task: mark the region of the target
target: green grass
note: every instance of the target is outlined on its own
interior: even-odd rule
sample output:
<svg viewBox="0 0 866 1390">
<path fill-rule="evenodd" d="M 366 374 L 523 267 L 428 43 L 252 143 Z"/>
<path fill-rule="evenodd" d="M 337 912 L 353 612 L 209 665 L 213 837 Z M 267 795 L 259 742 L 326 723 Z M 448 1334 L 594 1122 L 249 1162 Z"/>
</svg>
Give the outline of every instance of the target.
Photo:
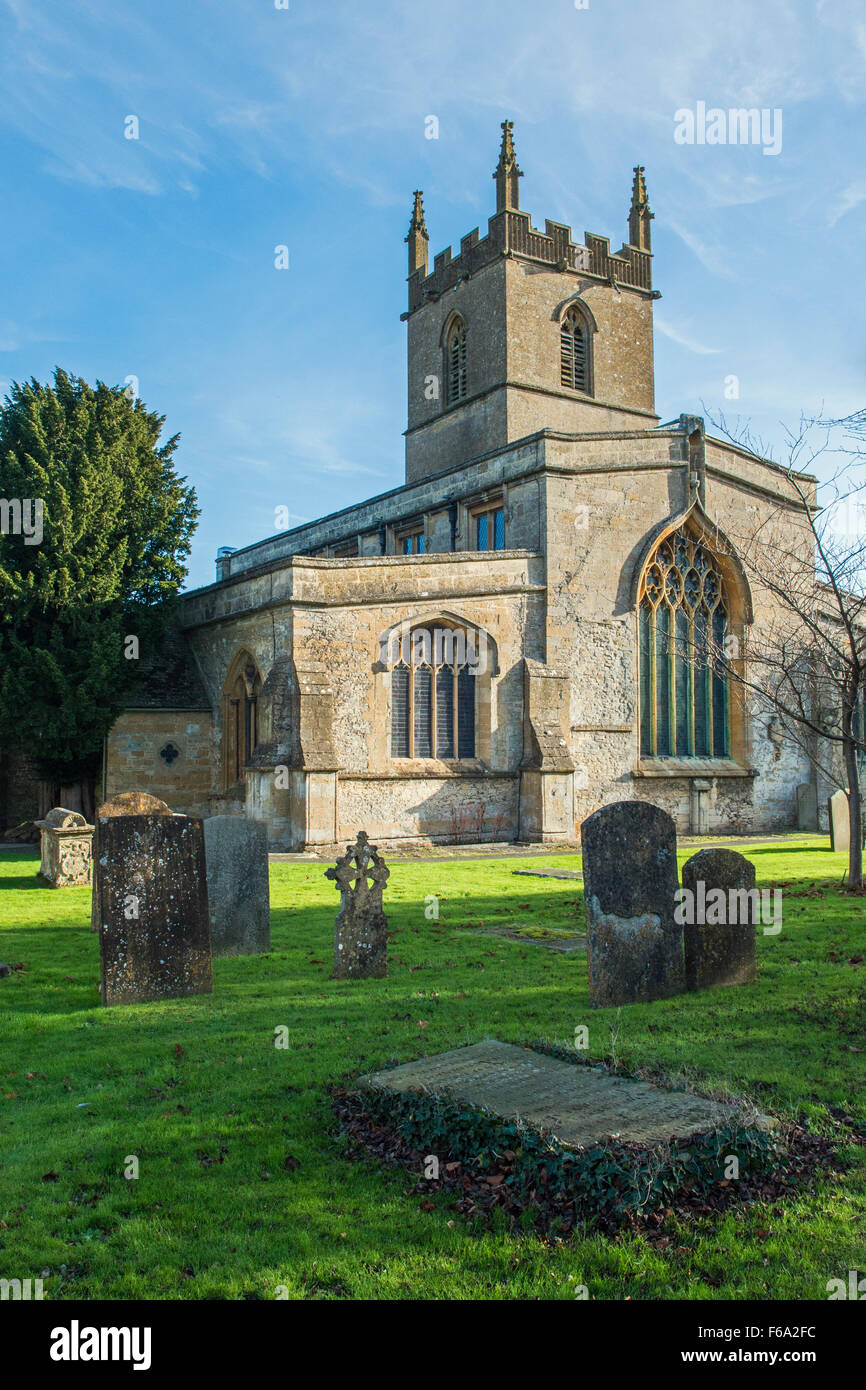
<svg viewBox="0 0 866 1390">
<path fill-rule="evenodd" d="M 866 902 L 838 892 L 845 862 L 812 839 L 750 847 L 760 885 L 786 884 L 782 935 L 758 937 L 758 984 L 619 1009 L 588 1008 L 585 955 L 559 956 L 539 945 L 479 934 L 479 925 L 584 930 L 580 882 L 513 876 L 515 867 L 543 867 L 545 859 L 394 864 L 387 894 L 392 938 L 388 979 L 348 983 L 329 980 L 336 893 L 318 864 L 271 865 L 273 951 L 269 956 L 216 961 L 213 996 L 106 1010 L 98 1005 L 98 942 L 89 930 L 89 889 L 44 889 L 32 851 L 0 854 L 0 959 L 27 964 L 0 985 L 0 1277 L 45 1277 L 46 1298 L 273 1298 L 279 1285 L 293 1298 L 572 1298 L 575 1282 L 596 1298 L 826 1298 L 826 1281 L 866 1264 L 866 1153 L 830 1113 L 844 1111 L 864 1127 L 864 965 L 847 961 L 866 950 Z M 547 1246 L 535 1235 L 471 1227 L 453 1213 L 444 1194 L 425 1212 L 406 1172 L 348 1160 L 336 1131 L 325 1088 L 345 1075 L 494 1036 L 507 1041 L 572 1039 L 577 1024 L 588 1024 L 591 1053 L 689 1078 L 707 1093 L 745 1092 L 779 1115 L 805 1115 L 816 1129 L 839 1132 L 848 1172 L 784 1203 L 731 1210 L 721 1219 L 671 1225 L 672 1241 L 663 1251 L 634 1233 Z M 128 1154 L 139 1158 L 139 1179 L 122 1176 Z M 424 916 L 429 894 L 440 896 L 439 920 Z M 275 1028 L 289 1027 L 289 1049 L 274 1048 Z M 576 855 L 549 861 L 560 867 L 580 867 Z"/>
</svg>

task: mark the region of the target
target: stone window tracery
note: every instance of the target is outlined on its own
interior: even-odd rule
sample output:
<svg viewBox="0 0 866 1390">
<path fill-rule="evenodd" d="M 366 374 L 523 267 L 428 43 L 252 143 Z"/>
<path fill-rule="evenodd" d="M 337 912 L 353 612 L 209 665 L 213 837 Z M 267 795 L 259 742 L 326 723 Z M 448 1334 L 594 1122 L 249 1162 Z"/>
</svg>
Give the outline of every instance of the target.
<svg viewBox="0 0 866 1390">
<path fill-rule="evenodd" d="M 476 677 L 474 667 L 474 647 L 467 647 L 465 634 L 456 628 L 415 628 L 401 644 L 400 656 L 391 671 L 391 758 L 415 758 L 462 759 L 475 757 Z"/>
<path fill-rule="evenodd" d="M 684 526 L 657 545 L 643 574 L 638 600 L 640 691 L 640 748 L 642 757 L 727 758 L 730 752 L 728 676 L 726 670 L 726 645 L 730 616 L 724 581 L 715 557 L 706 542 Z"/>
</svg>

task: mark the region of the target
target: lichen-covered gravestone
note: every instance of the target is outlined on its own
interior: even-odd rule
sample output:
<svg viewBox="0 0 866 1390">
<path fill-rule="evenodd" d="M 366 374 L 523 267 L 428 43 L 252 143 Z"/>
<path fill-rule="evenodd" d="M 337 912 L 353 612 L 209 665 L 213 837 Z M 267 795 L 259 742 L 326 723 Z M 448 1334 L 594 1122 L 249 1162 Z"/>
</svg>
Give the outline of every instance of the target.
<svg viewBox="0 0 866 1390">
<path fill-rule="evenodd" d="M 804 783 L 797 786 L 797 796 L 798 830 L 811 832 L 818 830 L 818 815 L 817 790 L 814 784 Z"/>
<path fill-rule="evenodd" d="M 207 818 L 203 821 L 212 950 L 214 957 L 263 953 L 270 950 L 270 919 L 267 828 L 264 823 L 239 816 L 225 815 Z"/>
<path fill-rule="evenodd" d="M 213 992 L 203 822 L 180 815 L 113 815 L 98 820 L 98 867 L 95 904 L 100 943 L 102 1004 L 107 1005 L 137 1003 Z"/>
<path fill-rule="evenodd" d="M 601 1006 L 652 1001 L 682 992 L 684 985 L 682 929 L 674 920 L 677 886 L 675 822 L 666 812 L 646 802 L 626 801 L 604 806 L 581 824 L 581 833 L 587 925 L 587 950 L 590 1004 Z"/>
<path fill-rule="evenodd" d="M 89 885 L 91 883 L 93 826 L 88 824 L 85 817 L 79 813 L 58 807 L 51 810 L 45 819 L 35 822 L 41 832 L 41 858 L 40 873 L 52 887 Z"/>
<path fill-rule="evenodd" d="M 382 894 L 390 872 L 379 855 L 376 846 L 369 844 L 366 832 L 360 831 L 355 846 L 348 846 L 345 856 L 338 859 L 336 867 L 329 868 L 324 876 L 336 881 L 341 894 L 341 907 L 335 923 L 334 964 L 332 978 L 361 978 L 384 977 L 387 972 L 386 949 L 387 920 L 383 909 Z"/>
<path fill-rule="evenodd" d="M 119 793 L 108 799 L 97 808 L 95 819 L 95 831 L 93 839 L 93 884 L 91 922 L 91 931 L 98 931 L 97 915 L 99 840 L 99 822 L 109 818 L 133 815 L 173 815 L 171 808 L 162 800 L 150 794 L 136 791 Z"/>
<path fill-rule="evenodd" d="M 839 789 L 828 801 L 829 826 L 832 851 L 850 853 L 850 812 L 848 791 Z M 861 830 L 861 844 L 866 849 L 866 811 L 863 812 Z"/>
<path fill-rule="evenodd" d="M 691 895 L 683 898 L 684 950 L 687 989 L 691 990 L 750 983 L 756 979 L 756 925 L 760 915 L 760 900 L 757 893 L 755 866 L 741 854 L 724 848 L 700 850 L 685 863 L 682 874 L 683 889 Z"/>
</svg>

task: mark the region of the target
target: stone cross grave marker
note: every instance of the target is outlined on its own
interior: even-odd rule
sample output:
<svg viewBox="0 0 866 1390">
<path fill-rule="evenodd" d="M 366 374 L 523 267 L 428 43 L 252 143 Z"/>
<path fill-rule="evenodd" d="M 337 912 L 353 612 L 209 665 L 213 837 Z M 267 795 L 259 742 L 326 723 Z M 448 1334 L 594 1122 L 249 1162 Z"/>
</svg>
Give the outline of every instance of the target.
<svg viewBox="0 0 866 1390">
<path fill-rule="evenodd" d="M 651 1001 L 680 993 L 684 987 L 682 928 L 674 921 L 678 884 L 676 860 L 676 832 L 674 820 L 664 811 L 645 801 L 626 801 L 605 805 L 581 824 L 585 900 L 587 915 L 587 950 L 590 1003 L 599 1006 Z"/>
<path fill-rule="evenodd" d="M 95 887 L 97 923 L 100 939 L 102 1005 L 138 1003 L 213 992 L 204 838 L 201 821 L 178 815 L 153 814 L 110 816 L 99 821 L 97 881 Z"/>
<path fill-rule="evenodd" d="M 223 815 L 208 818 L 203 821 L 212 953 L 216 957 L 263 953 L 270 951 L 270 918 L 267 829 L 265 823 L 239 816 Z"/>
<path fill-rule="evenodd" d="M 760 917 L 760 899 L 756 889 L 755 866 L 739 853 L 725 848 L 708 848 L 693 855 L 683 866 L 682 885 L 693 895 L 686 902 L 684 945 L 686 983 L 689 990 L 750 983 L 756 980 L 756 927 Z"/>
<path fill-rule="evenodd" d="M 341 893 L 341 907 L 335 923 L 333 978 L 383 978 L 387 972 L 386 947 L 387 920 L 383 908 L 382 893 L 391 873 L 364 831 L 360 831 L 354 846 L 347 846 L 346 854 L 337 860 L 337 866 L 327 869 L 325 876 L 335 881 Z"/>
<path fill-rule="evenodd" d="M 51 810 L 44 820 L 35 821 L 41 832 L 41 856 L 40 873 L 52 887 L 90 885 L 92 872 L 92 842 L 94 829 L 82 814 L 58 807 Z"/>
</svg>

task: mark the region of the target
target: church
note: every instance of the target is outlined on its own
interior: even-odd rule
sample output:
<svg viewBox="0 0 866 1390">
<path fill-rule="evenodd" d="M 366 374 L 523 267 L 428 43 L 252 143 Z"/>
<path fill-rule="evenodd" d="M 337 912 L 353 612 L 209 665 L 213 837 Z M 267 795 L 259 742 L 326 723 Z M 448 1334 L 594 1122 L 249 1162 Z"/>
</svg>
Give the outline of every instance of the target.
<svg viewBox="0 0 866 1390">
<path fill-rule="evenodd" d="M 803 513 L 781 467 L 709 434 L 697 415 L 660 423 L 654 401 L 652 220 L 643 168 L 635 168 L 625 243 L 616 251 L 602 234 L 575 241 L 569 226 L 547 220 L 540 232 L 522 207 L 512 124 L 505 121 L 495 179 L 496 205 L 483 236 L 476 227 L 430 262 L 422 194 L 416 191 L 408 236 L 408 407 L 405 482 L 390 492 L 239 549 L 218 552 L 215 583 L 182 596 L 179 626 L 106 741 L 102 793 L 141 788 L 190 815 L 239 814 L 265 821 L 272 851 L 313 850 L 351 841 L 361 828 L 377 843 L 574 842 L 582 820 L 609 800 L 646 799 L 670 812 L 682 833 L 778 831 L 796 825 L 798 785 L 811 780 L 807 761 L 749 703 L 736 676 L 748 644 L 774 616 L 769 595 L 753 591 L 726 538 L 746 516 L 753 527 L 772 522 L 786 547 L 803 543 Z"/>
</svg>

